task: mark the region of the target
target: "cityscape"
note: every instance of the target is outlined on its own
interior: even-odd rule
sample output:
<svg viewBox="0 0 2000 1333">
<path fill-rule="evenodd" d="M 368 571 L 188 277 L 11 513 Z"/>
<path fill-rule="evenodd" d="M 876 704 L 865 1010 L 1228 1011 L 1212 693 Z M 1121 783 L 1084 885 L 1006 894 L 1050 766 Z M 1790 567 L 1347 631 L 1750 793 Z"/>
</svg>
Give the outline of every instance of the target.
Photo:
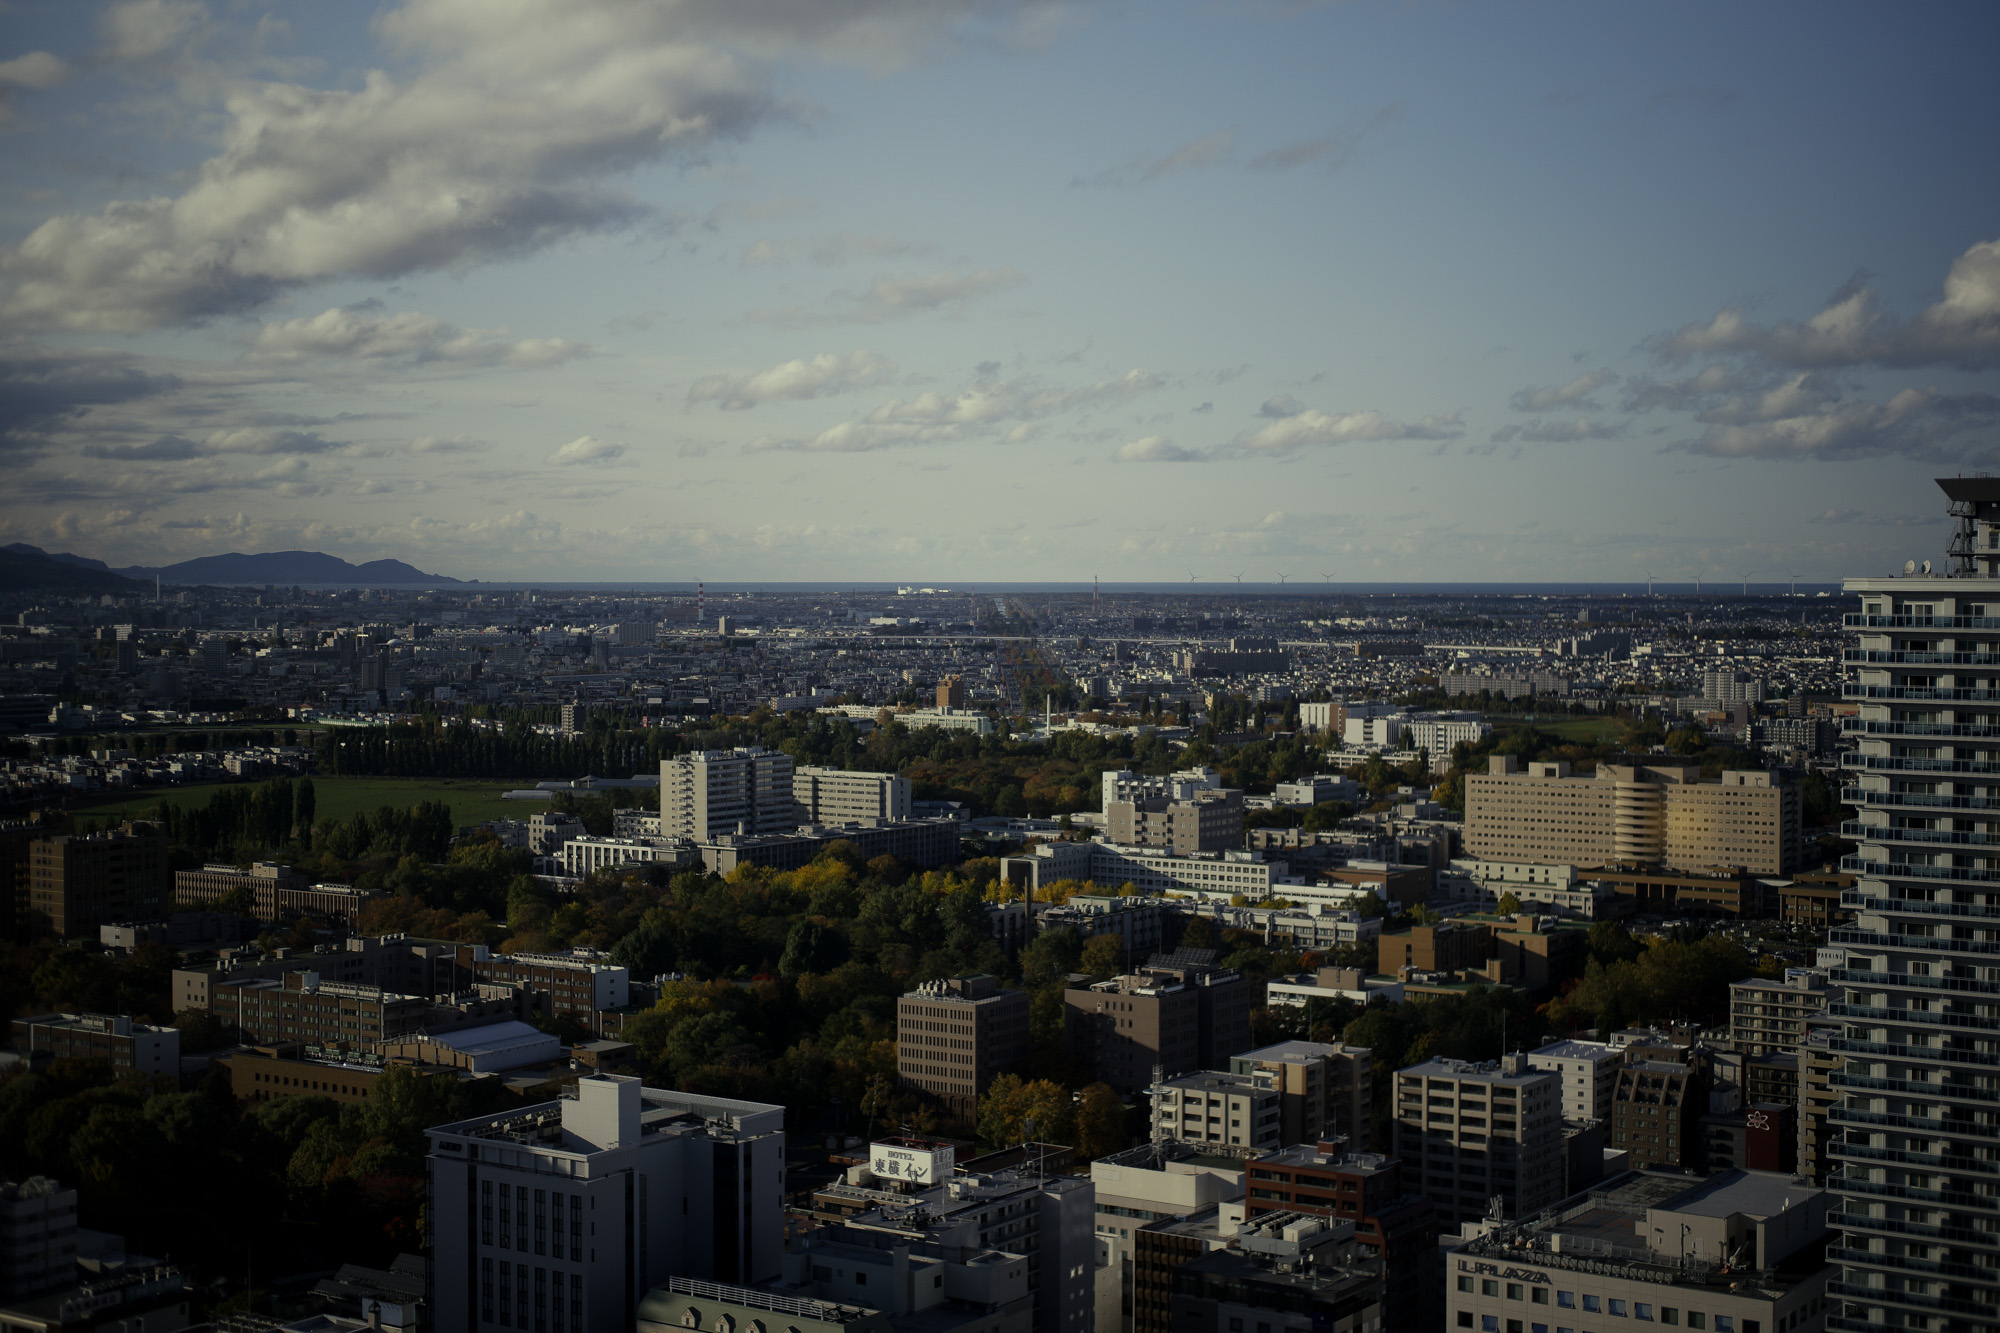
<svg viewBox="0 0 2000 1333">
<path fill-rule="evenodd" d="M 1328 4 L 1069 0 L 388 0 L 367 9 L 276 0 L 19 0 L 0 20 L 0 808 L 0 1333 L 1652 1333 L 2000 1333 L 2000 252 L 1989 7 Z"/>
</svg>

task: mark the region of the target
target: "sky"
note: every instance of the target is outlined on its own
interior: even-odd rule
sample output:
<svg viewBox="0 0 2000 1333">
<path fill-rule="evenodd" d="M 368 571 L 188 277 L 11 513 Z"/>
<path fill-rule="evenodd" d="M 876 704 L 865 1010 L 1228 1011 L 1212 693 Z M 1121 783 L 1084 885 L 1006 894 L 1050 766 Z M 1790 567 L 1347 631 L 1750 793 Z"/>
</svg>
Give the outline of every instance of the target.
<svg viewBox="0 0 2000 1333">
<path fill-rule="evenodd" d="M 430 0 L 332 5 L 276 0 L 0 1 L 0 539 L 147 566 L 227 551 L 313 549 L 486 580 L 1267 581 L 1822 581 L 1942 556 L 1948 524 L 1933 478 L 2000 467 L 2000 8 L 1987 4 L 1310 3 L 1305 0 Z"/>
</svg>

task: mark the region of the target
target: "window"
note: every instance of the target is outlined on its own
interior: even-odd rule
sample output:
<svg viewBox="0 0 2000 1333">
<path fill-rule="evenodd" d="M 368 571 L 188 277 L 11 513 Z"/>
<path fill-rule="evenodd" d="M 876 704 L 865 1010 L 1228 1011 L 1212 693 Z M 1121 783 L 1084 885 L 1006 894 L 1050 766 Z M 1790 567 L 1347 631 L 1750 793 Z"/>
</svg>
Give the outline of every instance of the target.
<svg viewBox="0 0 2000 1333">
<path fill-rule="evenodd" d="M 1746 1318 L 1743 1322 L 1743 1333 L 1761 1333 L 1761 1325 L 1759 1320 L 1749 1319 Z"/>
<path fill-rule="evenodd" d="M 1531 1325 L 1531 1333 L 1548 1333 L 1548 1325 L 1544 1323 L 1535 1323 Z"/>
<path fill-rule="evenodd" d="M 1651 1303 L 1637 1302 L 1634 1308 L 1635 1317 L 1640 1320 L 1650 1321 L 1654 1320 L 1654 1312 Z"/>
<path fill-rule="evenodd" d="M 1522 1333 L 1523 1327 L 1522 1321 L 1517 1319 L 1508 1319 L 1506 1322 L 1506 1333 Z"/>
<path fill-rule="evenodd" d="M 481 1321 L 491 1324 L 494 1320 L 494 1260 L 488 1257 L 482 1259 L 481 1276 Z"/>
<path fill-rule="evenodd" d="M 1549 1301 L 1549 1288 L 1538 1286 L 1531 1289 L 1530 1296 L 1531 1303 L 1547 1305 Z"/>
<path fill-rule="evenodd" d="M 1499 1286 L 1497 1281 L 1492 1279 L 1482 1279 L 1480 1283 L 1481 1294 L 1485 1296 L 1499 1296 Z"/>
<path fill-rule="evenodd" d="M 1627 1317 L 1627 1304 L 1625 1300 L 1618 1298 L 1609 1298 L 1608 1302 L 1609 1312 L 1613 1317 Z"/>
<path fill-rule="evenodd" d="M 1556 1302 L 1559 1307 L 1569 1309 L 1576 1308 L 1575 1296 L 1574 1292 L 1558 1290 L 1556 1294 Z"/>
<path fill-rule="evenodd" d="M 498 1321 L 503 1327 L 512 1323 L 512 1282 L 511 1263 L 502 1260 L 499 1265 L 499 1296 Z"/>
<path fill-rule="evenodd" d="M 1521 1283 L 1506 1283 L 1506 1298 L 1518 1302 L 1524 1298 L 1524 1290 Z"/>
<path fill-rule="evenodd" d="M 1706 1318 L 1704 1313 L 1690 1310 L 1687 1314 L 1687 1326 L 1693 1330 L 1704 1330 L 1706 1326 Z"/>
<path fill-rule="evenodd" d="M 1474 1325 L 1474 1318 L 1471 1311 L 1458 1311 L 1456 1317 L 1456 1327 L 1464 1329 L 1471 1329 Z"/>
<path fill-rule="evenodd" d="M 493 1183 L 489 1179 L 481 1184 L 482 1232 L 482 1243 L 489 1246 L 493 1244 Z M 487 1322 L 492 1322 L 490 1311 L 485 1317 Z"/>
<path fill-rule="evenodd" d="M 1678 1325 L 1680 1321 L 1680 1311 L 1674 1307 L 1662 1307 L 1660 1311 L 1660 1322 L 1667 1325 Z"/>
<path fill-rule="evenodd" d="M 1598 1296 L 1585 1293 L 1582 1298 L 1584 1312 L 1596 1313 L 1601 1311 L 1601 1302 Z"/>
<path fill-rule="evenodd" d="M 1232 1317 L 1229 1321 L 1229 1327 L 1230 1333 L 1242 1333 L 1244 1325 L 1242 1318 Z"/>
<path fill-rule="evenodd" d="M 1735 1333 L 1733 1316 L 1719 1314 L 1714 1317 L 1714 1333 Z"/>
<path fill-rule="evenodd" d="M 1474 1290 L 1474 1283 L 1471 1277 L 1464 1275 L 1459 1275 L 1456 1280 L 1457 1290 L 1461 1292 L 1470 1293 Z"/>
<path fill-rule="evenodd" d="M 1499 1333 L 1498 1317 L 1491 1315 L 1481 1315 L 1481 1327 L 1482 1333 Z"/>
<path fill-rule="evenodd" d="M 856 1286 L 867 1285 L 867 1279 L 868 1275 L 864 1272 L 857 1270 L 854 1276 Z"/>
</svg>

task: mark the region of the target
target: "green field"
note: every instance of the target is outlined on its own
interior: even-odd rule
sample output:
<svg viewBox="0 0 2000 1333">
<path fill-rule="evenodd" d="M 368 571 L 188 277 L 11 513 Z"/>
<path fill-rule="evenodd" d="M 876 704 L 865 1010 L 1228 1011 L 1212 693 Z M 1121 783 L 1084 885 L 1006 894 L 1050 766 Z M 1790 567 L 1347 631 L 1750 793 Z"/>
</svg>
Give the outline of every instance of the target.
<svg viewBox="0 0 2000 1333">
<path fill-rule="evenodd" d="M 526 819 L 546 805 L 536 802 L 500 800 L 501 792 L 532 786 L 532 780 L 498 781 L 340 777 L 314 777 L 316 817 L 346 820 L 360 810 L 373 811 L 385 805 L 407 807 L 426 800 L 441 801 L 450 807 L 454 824 L 462 826 L 500 818 Z M 203 784 L 155 791 L 101 805 L 74 807 L 77 814 L 93 817 L 143 815 L 157 805 L 198 806 L 206 803 L 214 791 L 227 784 Z"/>
</svg>

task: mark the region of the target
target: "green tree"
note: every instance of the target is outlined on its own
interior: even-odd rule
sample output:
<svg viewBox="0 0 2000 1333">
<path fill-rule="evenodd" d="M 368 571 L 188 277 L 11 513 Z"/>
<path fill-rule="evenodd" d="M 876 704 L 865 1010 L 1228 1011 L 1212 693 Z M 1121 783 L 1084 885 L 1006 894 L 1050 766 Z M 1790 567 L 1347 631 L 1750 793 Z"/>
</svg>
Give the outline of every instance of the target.
<svg viewBox="0 0 2000 1333">
<path fill-rule="evenodd" d="M 1522 912 L 1523 908 L 1521 901 L 1513 891 L 1507 891 L 1500 896 L 1497 906 L 1497 912 L 1502 915 L 1509 916 L 1516 915 Z"/>
<path fill-rule="evenodd" d="M 1100 981 L 1108 979 L 1121 971 L 1124 963 L 1124 944 L 1122 938 L 1114 934 L 1101 934 L 1092 937 L 1084 945 L 1081 951 L 1078 969 Z"/>
<path fill-rule="evenodd" d="M 1002 1074 L 995 1079 L 978 1103 L 977 1130 L 981 1138 L 998 1146 L 1010 1146 L 1028 1141 L 1030 1133 L 1035 1141 L 1069 1143 L 1072 1135 L 1073 1116 L 1070 1095 L 1058 1084 L 1048 1080 L 1027 1081 L 1014 1074 Z"/>
<path fill-rule="evenodd" d="M 1127 1144 L 1125 1109 L 1116 1092 L 1103 1082 L 1096 1082 L 1083 1089 L 1077 1103 L 1074 1145 L 1081 1158 L 1094 1159 L 1122 1150 Z"/>
</svg>

